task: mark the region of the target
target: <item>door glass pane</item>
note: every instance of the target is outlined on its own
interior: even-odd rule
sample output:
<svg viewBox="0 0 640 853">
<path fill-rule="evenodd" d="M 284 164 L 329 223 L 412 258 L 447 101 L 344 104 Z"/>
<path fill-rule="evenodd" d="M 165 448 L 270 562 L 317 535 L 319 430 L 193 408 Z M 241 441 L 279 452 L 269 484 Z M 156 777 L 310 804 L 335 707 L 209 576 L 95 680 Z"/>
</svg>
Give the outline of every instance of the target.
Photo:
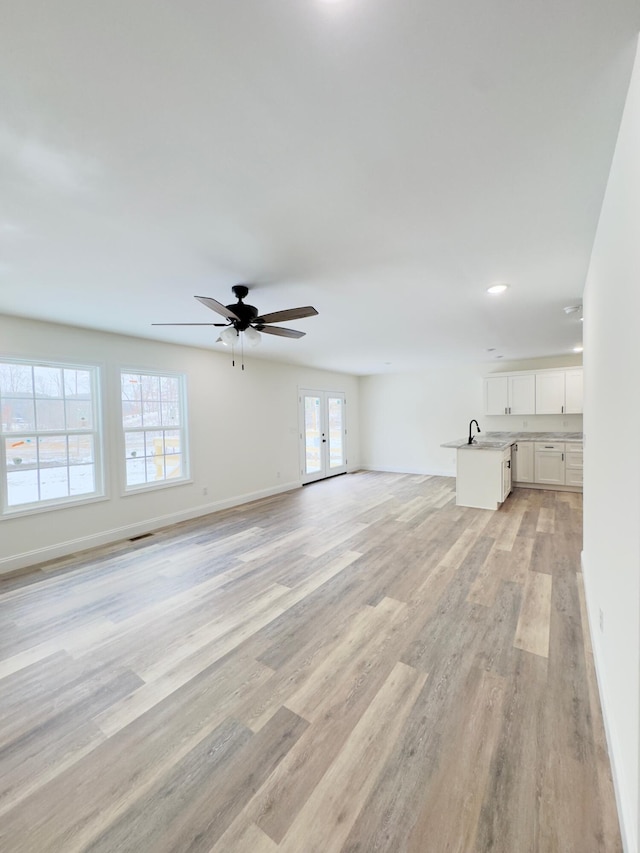
<svg viewBox="0 0 640 853">
<path fill-rule="evenodd" d="M 343 467 L 344 463 L 344 449 L 343 436 L 344 432 L 343 417 L 343 402 L 341 398 L 328 397 L 327 401 L 329 428 L 329 468 Z"/>
<path fill-rule="evenodd" d="M 304 403 L 305 427 L 305 469 L 307 474 L 316 473 L 321 471 L 321 431 L 320 408 L 320 397 L 316 396 L 304 396 Z"/>
</svg>

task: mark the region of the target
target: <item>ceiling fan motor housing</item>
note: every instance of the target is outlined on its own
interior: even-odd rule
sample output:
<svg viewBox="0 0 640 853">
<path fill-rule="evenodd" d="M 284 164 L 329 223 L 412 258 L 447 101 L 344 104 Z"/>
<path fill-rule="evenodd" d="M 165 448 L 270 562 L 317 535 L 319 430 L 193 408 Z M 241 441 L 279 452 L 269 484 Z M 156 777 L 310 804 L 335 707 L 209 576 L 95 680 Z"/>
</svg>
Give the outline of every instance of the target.
<svg viewBox="0 0 640 853">
<path fill-rule="evenodd" d="M 246 304 L 242 302 L 239 302 L 225 306 L 230 310 L 234 312 L 239 319 L 237 320 L 231 319 L 231 322 L 238 331 L 244 331 L 255 319 L 258 315 L 258 309 L 251 305 Z"/>
</svg>

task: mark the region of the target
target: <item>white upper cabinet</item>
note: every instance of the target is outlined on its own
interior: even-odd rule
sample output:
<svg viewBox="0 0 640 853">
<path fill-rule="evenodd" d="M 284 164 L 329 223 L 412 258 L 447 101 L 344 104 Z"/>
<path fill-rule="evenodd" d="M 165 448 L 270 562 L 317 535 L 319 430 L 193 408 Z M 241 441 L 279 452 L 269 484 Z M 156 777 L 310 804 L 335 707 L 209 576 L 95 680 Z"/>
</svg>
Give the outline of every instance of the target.
<svg viewBox="0 0 640 853">
<path fill-rule="evenodd" d="M 565 410 L 565 371 L 551 371 L 544 373 L 538 373 L 536 377 L 535 414 L 562 414 Z"/>
<path fill-rule="evenodd" d="M 484 382 L 485 386 L 485 414 L 490 415 L 503 415 L 508 413 L 508 403 L 509 399 L 508 392 L 508 377 L 504 376 L 487 377 Z"/>
<path fill-rule="evenodd" d="M 536 375 L 536 414 L 579 414 L 583 412 L 583 368 L 541 372 Z"/>
<path fill-rule="evenodd" d="M 535 410 L 535 374 L 522 373 L 511 375 L 498 375 L 485 378 L 485 414 L 489 415 L 522 414 L 533 414 Z"/>
<path fill-rule="evenodd" d="M 524 414 L 532 414 L 535 410 L 535 382 L 536 378 L 534 374 L 524 374 L 509 376 L 509 414 L 517 415 Z"/>
<path fill-rule="evenodd" d="M 565 374 L 565 413 L 583 413 L 583 370 L 580 368 L 575 370 L 567 370 Z"/>
<path fill-rule="evenodd" d="M 485 415 L 574 414 L 581 414 L 583 410 L 583 372 L 582 367 L 562 369 L 495 374 L 484 379 Z"/>
</svg>

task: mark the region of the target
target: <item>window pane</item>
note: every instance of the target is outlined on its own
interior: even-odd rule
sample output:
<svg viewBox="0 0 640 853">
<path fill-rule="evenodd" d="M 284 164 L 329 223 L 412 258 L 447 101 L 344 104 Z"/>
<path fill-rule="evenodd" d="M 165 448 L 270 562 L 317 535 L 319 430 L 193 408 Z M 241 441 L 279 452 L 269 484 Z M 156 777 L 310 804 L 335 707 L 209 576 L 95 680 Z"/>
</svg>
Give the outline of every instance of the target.
<svg viewBox="0 0 640 853">
<path fill-rule="evenodd" d="M 340 467 L 344 464 L 343 441 L 343 433 L 344 429 L 343 420 L 343 412 L 342 399 L 328 397 L 327 402 L 329 425 L 329 462 L 330 468 Z"/>
<path fill-rule="evenodd" d="M 90 401 L 75 400 L 71 401 L 67 400 L 65 404 L 66 410 L 66 429 L 93 429 L 92 416 L 92 405 Z"/>
<path fill-rule="evenodd" d="M 38 481 L 38 472 L 36 468 L 32 468 L 28 470 L 8 470 L 7 475 L 8 499 L 8 504 L 10 507 L 37 502 L 39 500 Z"/>
<path fill-rule="evenodd" d="M 91 376 L 89 371 L 85 370 L 69 369 L 64 369 L 64 380 L 65 396 L 68 400 L 75 399 L 83 399 L 87 400 L 91 398 Z"/>
<path fill-rule="evenodd" d="M 74 465 L 94 463 L 94 449 L 93 436 L 89 435 L 73 435 L 68 437 L 69 459 L 69 463 Z"/>
<path fill-rule="evenodd" d="M 321 471 L 320 446 L 320 397 L 305 396 L 304 400 L 305 420 L 305 443 L 306 473 L 315 473 Z"/>
<path fill-rule="evenodd" d="M 181 454 L 167 454 L 165 457 L 165 470 L 167 479 L 183 477 L 183 465 L 182 467 L 183 458 Z"/>
<path fill-rule="evenodd" d="M 20 432 L 35 430 L 34 404 L 32 399 L 28 398 L 16 398 L 2 398 L 1 410 L 2 416 L 2 430 L 8 432 Z"/>
<path fill-rule="evenodd" d="M 54 467 L 63 466 L 66 468 L 68 461 L 66 436 L 54 436 L 40 437 L 38 441 L 40 467 Z"/>
<path fill-rule="evenodd" d="M 166 430 L 164 433 L 164 452 L 168 454 L 181 452 L 181 432 L 176 430 Z"/>
<path fill-rule="evenodd" d="M 37 464 L 37 444 L 34 436 L 17 440 L 5 439 L 5 449 L 7 465 L 9 470 L 19 466 L 23 468 Z"/>
<path fill-rule="evenodd" d="M 69 467 L 69 495 L 76 495 L 89 494 L 95 492 L 95 473 L 93 465 L 78 465 Z"/>
<path fill-rule="evenodd" d="M 172 425 L 176 426 L 180 426 L 180 417 L 179 404 L 177 401 L 167 402 L 162 402 L 162 424 L 168 426 Z"/>
<path fill-rule="evenodd" d="M 36 397 L 48 397 L 63 398 L 63 390 L 62 369 L 55 367 L 34 366 L 34 384 Z"/>
<path fill-rule="evenodd" d="M 127 458 L 134 458 L 138 457 L 143 458 L 145 454 L 145 447 L 144 432 L 127 432 L 125 435 L 125 452 Z"/>
<path fill-rule="evenodd" d="M 142 426 L 142 416 L 141 403 L 138 401 L 123 401 L 122 405 L 123 411 L 123 427 L 138 427 Z"/>
<path fill-rule="evenodd" d="M 150 426 L 161 426 L 161 405 L 159 401 L 146 401 L 142 403 L 143 409 L 143 426 L 147 427 Z"/>
<path fill-rule="evenodd" d="M 161 399 L 166 402 L 171 401 L 178 401 L 180 397 L 180 390 L 179 379 L 176 377 L 160 377 L 160 389 Z"/>
<path fill-rule="evenodd" d="M 162 455 L 164 451 L 163 440 L 163 433 L 160 431 L 145 431 L 144 435 L 145 437 L 145 456 L 149 457 L 156 455 Z"/>
<path fill-rule="evenodd" d="M 148 482 L 162 481 L 165 477 L 164 470 L 164 460 L 166 458 L 162 455 L 158 455 L 153 457 L 147 457 L 146 462 L 146 478 Z"/>
<path fill-rule="evenodd" d="M 0 363 L 0 395 L 5 396 L 15 394 L 33 396 L 32 370 L 31 365 L 27 365 Z"/>
<path fill-rule="evenodd" d="M 128 459 L 126 463 L 126 469 L 127 485 L 130 486 L 140 485 L 146 483 L 145 470 L 145 457 Z"/>
<path fill-rule="evenodd" d="M 139 400 L 141 395 L 140 378 L 137 374 L 123 373 L 121 377 L 122 400 Z"/>
<path fill-rule="evenodd" d="M 41 468 L 39 473 L 40 495 L 40 500 L 48 500 L 66 497 L 69 495 L 68 479 L 68 469 L 65 467 L 53 467 L 51 468 Z"/>
<path fill-rule="evenodd" d="M 155 375 L 140 375 L 141 387 L 141 395 L 143 401 L 160 401 L 160 377 Z"/>
<path fill-rule="evenodd" d="M 36 420 L 38 430 L 61 430 L 65 429 L 65 423 L 64 400 L 59 400 L 36 399 Z"/>
</svg>

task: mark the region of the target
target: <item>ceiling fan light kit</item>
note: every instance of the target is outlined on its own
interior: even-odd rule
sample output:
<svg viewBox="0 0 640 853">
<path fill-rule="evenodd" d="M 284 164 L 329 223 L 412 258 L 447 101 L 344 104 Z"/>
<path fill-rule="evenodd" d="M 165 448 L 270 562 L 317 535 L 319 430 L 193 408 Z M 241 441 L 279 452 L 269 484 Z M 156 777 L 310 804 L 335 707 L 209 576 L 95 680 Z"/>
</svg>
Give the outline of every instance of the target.
<svg viewBox="0 0 640 853">
<path fill-rule="evenodd" d="M 216 341 L 232 347 L 240 344 L 242 347 L 245 338 L 250 347 L 257 347 L 262 340 L 261 332 L 281 337 L 298 338 L 305 336 L 304 332 L 270 324 L 284 321 L 301 319 L 317 315 L 317 310 L 311 306 L 307 306 L 260 315 L 257 308 L 244 302 L 249 290 L 248 285 L 233 285 L 232 290 L 238 301 L 234 304 L 224 305 L 211 297 L 195 296 L 201 303 L 226 319 L 227 323 L 155 323 L 151 325 L 195 325 L 222 326 L 223 330 Z M 244 361 L 241 368 L 244 370 Z"/>
</svg>

